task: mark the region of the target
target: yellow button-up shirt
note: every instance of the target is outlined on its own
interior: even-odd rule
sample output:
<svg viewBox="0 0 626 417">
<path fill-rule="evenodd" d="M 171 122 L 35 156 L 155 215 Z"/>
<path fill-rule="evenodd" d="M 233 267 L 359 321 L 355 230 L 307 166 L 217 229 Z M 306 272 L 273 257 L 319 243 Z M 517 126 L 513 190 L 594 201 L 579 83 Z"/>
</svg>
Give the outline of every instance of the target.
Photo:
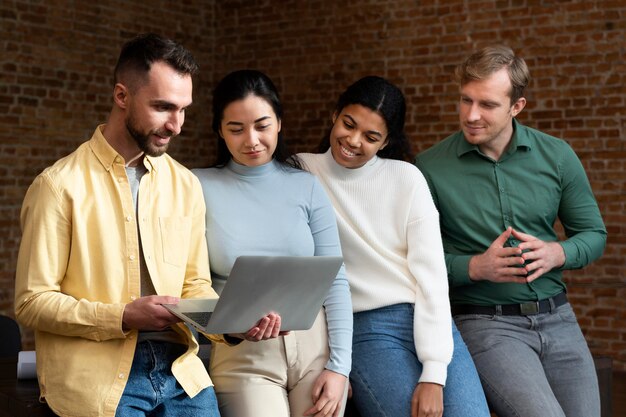
<svg viewBox="0 0 626 417">
<path fill-rule="evenodd" d="M 154 158 L 147 156 L 142 160 L 148 171 L 141 179 L 136 213 L 123 159 L 106 141 L 99 126 L 90 140 L 84 143 L 74 152 L 43 171 L 28 189 L 21 212 L 22 239 L 18 258 L 15 298 L 16 317 L 22 325 L 35 329 L 38 377 L 42 396 L 56 413 L 62 416 L 114 416 L 131 368 L 137 339 L 137 331 L 123 332 L 122 318 L 125 305 L 140 296 L 140 261 L 139 230 L 146 264 L 157 294 L 186 298 L 218 297 L 211 287 L 205 232 L 205 206 L 200 185 L 195 176 L 167 155 Z M 172 364 L 172 372 L 186 392 L 192 397 L 212 383 L 198 355 L 198 345 L 186 325 L 178 324 L 173 328 L 189 346 L 188 350 Z"/>
</svg>

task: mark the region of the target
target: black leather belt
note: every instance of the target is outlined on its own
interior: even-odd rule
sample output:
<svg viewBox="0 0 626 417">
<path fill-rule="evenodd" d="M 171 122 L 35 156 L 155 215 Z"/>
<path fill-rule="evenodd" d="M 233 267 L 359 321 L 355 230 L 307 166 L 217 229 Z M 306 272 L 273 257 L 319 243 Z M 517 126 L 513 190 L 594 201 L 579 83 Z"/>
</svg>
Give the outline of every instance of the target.
<svg viewBox="0 0 626 417">
<path fill-rule="evenodd" d="M 452 315 L 471 314 L 498 315 L 531 315 L 550 312 L 556 308 L 568 302 L 567 297 L 565 292 L 561 292 L 555 296 L 547 299 L 519 304 L 512 304 L 488 306 L 481 306 L 465 304 L 456 304 L 451 306 Z"/>
</svg>

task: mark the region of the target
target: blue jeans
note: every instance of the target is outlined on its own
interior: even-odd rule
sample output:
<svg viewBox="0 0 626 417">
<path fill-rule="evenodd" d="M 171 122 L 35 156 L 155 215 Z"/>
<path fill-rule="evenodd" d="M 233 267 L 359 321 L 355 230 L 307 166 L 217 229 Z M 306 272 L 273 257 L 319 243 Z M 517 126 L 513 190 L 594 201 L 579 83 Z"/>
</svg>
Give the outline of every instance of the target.
<svg viewBox="0 0 626 417">
<path fill-rule="evenodd" d="M 472 355 L 480 376 L 489 403 L 499 417 L 600 417 L 599 389 L 593 360 L 570 304 L 564 304 L 551 312 L 527 316 L 512 316 L 468 314 L 455 316 L 455 321 Z"/>
<path fill-rule="evenodd" d="M 417 357 L 413 334 L 414 308 L 412 304 L 399 304 L 354 314 L 353 347 L 353 366 L 350 376 L 353 392 L 353 401 L 361 417 L 409 417 L 411 413 L 411 400 L 422 370 L 422 365 Z M 443 393 L 445 417 L 489 417 L 488 408 L 478 375 L 469 353 L 456 327 L 453 325 L 454 352 L 452 360 L 448 367 L 447 381 Z"/>
<path fill-rule="evenodd" d="M 187 350 L 186 346 L 166 342 L 144 341 L 137 345 L 129 378 L 116 412 L 116 417 L 214 417 L 220 417 L 213 387 L 208 387 L 192 398 L 188 396 L 176 380 L 171 371 L 171 366 L 174 360 Z"/>
</svg>

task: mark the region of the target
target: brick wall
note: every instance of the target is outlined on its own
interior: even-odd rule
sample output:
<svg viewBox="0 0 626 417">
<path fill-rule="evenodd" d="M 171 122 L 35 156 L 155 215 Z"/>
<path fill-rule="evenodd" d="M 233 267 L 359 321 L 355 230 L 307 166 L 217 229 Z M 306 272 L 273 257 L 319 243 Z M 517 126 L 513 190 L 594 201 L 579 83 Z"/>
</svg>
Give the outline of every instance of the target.
<svg viewBox="0 0 626 417">
<path fill-rule="evenodd" d="M 18 212 L 25 189 L 37 172 L 90 136 L 96 123 L 104 121 L 110 107 L 111 72 L 120 44 L 133 33 L 151 30 L 174 37 L 189 47 L 201 62 L 203 72 L 195 86 L 194 103 L 180 141 L 173 145 L 172 154 L 191 167 L 206 165 L 213 149 L 209 117 L 210 87 L 229 71 L 246 67 L 261 69 L 271 76 L 281 91 L 285 109 L 283 127 L 293 151 L 311 150 L 327 131 L 334 101 L 346 86 L 363 75 L 378 74 L 389 78 L 403 89 L 408 99 L 407 129 L 415 151 L 424 150 L 458 128 L 456 111 L 457 89 L 451 78 L 454 67 L 469 51 L 494 41 L 508 44 L 527 60 L 533 78 L 527 96 L 529 104 L 520 117 L 522 122 L 568 140 L 581 158 L 590 178 L 609 231 L 609 243 L 602 259 L 584 270 L 566 272 L 571 298 L 592 351 L 613 356 L 617 369 L 626 370 L 626 214 L 626 5 L 623 0 L 588 1 L 578 0 L 493 0 L 489 1 L 441 0 L 434 2 L 362 0 L 339 2 L 328 0 L 268 0 L 252 2 L 242 0 L 169 2 L 151 2 L 149 7 L 138 1 L 100 1 L 98 6 L 69 1 L 53 2 L 19 2 L 7 0 L 0 5 L 0 44 L 5 52 L 0 56 L 0 280 L 0 312 L 11 312 L 16 249 L 19 241 Z"/>
<path fill-rule="evenodd" d="M 205 113 L 210 104 L 210 92 L 213 68 L 214 10 L 210 1 L 188 0 L 184 2 L 162 1 L 125 1 L 107 0 L 95 2 L 62 0 L 50 1 L 25 1 L 3 0 L 0 4 L 0 130 L 0 313 L 13 316 L 14 273 L 20 236 L 19 211 L 26 189 L 36 175 L 59 158 L 73 151 L 78 145 L 91 137 L 96 125 L 105 122 L 112 105 L 113 69 L 122 44 L 138 33 L 151 31 L 177 39 L 192 51 L 201 64 L 201 72 L 194 86 L 194 104 L 189 110 L 184 132 L 172 146 L 172 154 L 182 162 L 189 164 L 209 155 L 209 143 L 203 133 L 210 125 Z M 32 347 L 32 333 L 23 329 L 26 348 Z"/>
<path fill-rule="evenodd" d="M 361 76 L 375 74 L 387 77 L 403 88 L 408 100 L 407 130 L 416 152 L 424 149 L 458 129 L 457 107 L 458 91 L 452 80 L 453 69 L 469 51 L 491 42 L 501 42 L 509 45 L 528 61 L 533 79 L 527 94 L 529 104 L 520 117 L 520 121 L 567 140 L 580 156 L 588 173 L 609 231 L 609 242 L 603 259 L 584 270 L 567 272 L 566 277 L 572 301 L 592 350 L 596 353 L 609 354 L 616 360 L 616 368 L 626 371 L 626 239 L 623 235 L 626 230 L 626 4 L 622 1 L 469 1 L 444 0 L 436 2 L 394 1 L 318 1 L 259 2 L 232 1 L 216 3 L 216 78 L 240 67 L 254 67 L 267 72 L 280 88 L 285 105 L 284 130 L 294 151 L 310 150 L 326 132 L 335 101 L 342 90 Z"/>
</svg>

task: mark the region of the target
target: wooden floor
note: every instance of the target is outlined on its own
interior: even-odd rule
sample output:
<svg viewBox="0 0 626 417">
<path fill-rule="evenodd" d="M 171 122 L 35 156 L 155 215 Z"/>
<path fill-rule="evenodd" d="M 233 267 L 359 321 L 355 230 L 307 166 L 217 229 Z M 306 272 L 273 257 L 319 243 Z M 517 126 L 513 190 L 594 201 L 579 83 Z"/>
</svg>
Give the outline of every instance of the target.
<svg viewBox="0 0 626 417">
<path fill-rule="evenodd" d="M 626 417 L 626 372 L 613 372 L 612 389 L 612 401 L 613 417 Z"/>
</svg>

